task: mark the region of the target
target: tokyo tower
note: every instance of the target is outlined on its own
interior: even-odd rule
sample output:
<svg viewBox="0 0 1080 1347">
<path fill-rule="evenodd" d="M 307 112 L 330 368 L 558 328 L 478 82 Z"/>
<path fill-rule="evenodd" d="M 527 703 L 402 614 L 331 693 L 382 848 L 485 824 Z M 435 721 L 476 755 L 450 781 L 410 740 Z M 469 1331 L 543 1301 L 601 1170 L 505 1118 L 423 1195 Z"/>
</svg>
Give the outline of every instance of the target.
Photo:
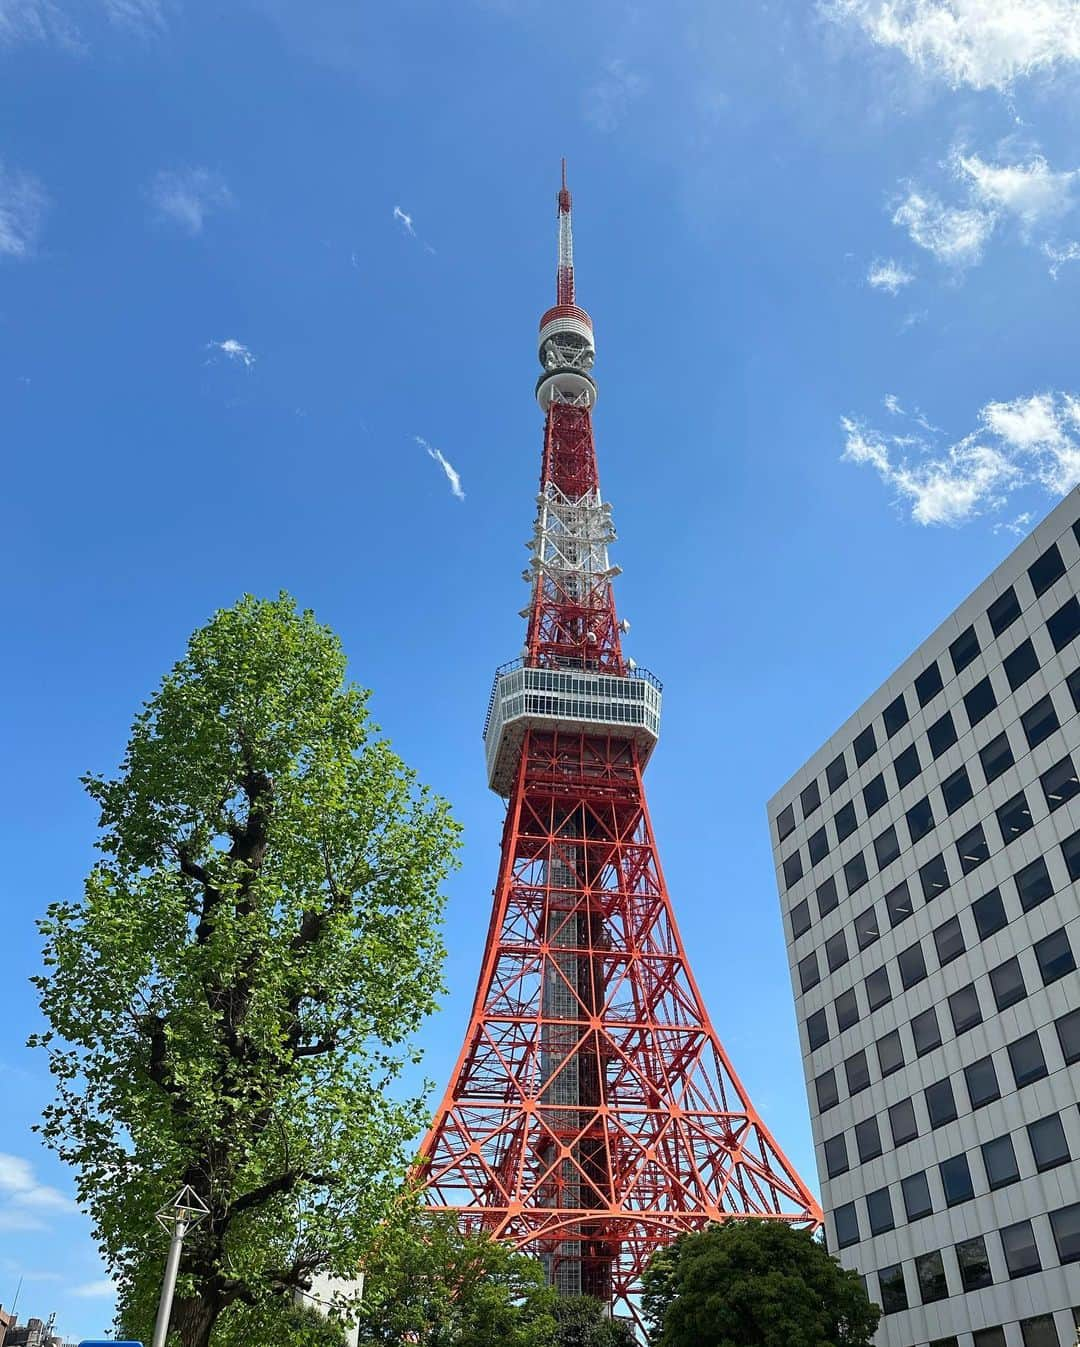
<svg viewBox="0 0 1080 1347">
<path fill-rule="evenodd" d="M 429 1208 L 455 1213 L 464 1228 L 485 1230 L 538 1256 L 561 1294 L 594 1296 L 636 1320 L 639 1277 L 654 1251 L 683 1232 L 735 1217 L 783 1220 L 813 1229 L 821 1220 L 820 1207 L 757 1115 L 709 1020 L 673 915 L 645 799 L 642 774 L 660 735 L 661 684 L 623 654 L 613 592 L 608 546 L 615 538 L 610 506 L 601 497 L 592 427 L 594 342 L 592 319 L 575 301 L 571 204 L 564 167 L 558 206 L 557 302 L 540 319 L 537 398 L 546 423 L 536 518 L 529 543 L 527 634 L 523 656 L 497 670 L 484 732 L 489 785 L 508 802 L 494 903 L 470 1025 L 447 1091 L 422 1150 L 419 1172 Z"/>
</svg>

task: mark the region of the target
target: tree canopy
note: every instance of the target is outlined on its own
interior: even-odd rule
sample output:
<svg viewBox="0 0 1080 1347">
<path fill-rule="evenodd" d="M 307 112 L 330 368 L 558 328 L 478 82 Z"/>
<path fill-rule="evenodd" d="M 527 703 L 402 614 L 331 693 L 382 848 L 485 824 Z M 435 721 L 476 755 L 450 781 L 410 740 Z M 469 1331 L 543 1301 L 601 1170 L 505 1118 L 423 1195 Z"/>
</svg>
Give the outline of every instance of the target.
<svg viewBox="0 0 1080 1347">
<path fill-rule="evenodd" d="M 119 1322 L 127 1335 L 148 1339 L 166 1247 L 153 1215 L 184 1184 L 191 1184 L 211 1213 L 186 1242 L 173 1321 L 182 1347 L 267 1339 L 243 1330 L 286 1308 L 316 1272 L 352 1276 L 400 1190 L 409 1141 L 426 1120 L 421 1100 L 395 1098 L 394 1081 L 416 1056 L 411 1037 L 440 994 L 442 882 L 454 860 L 458 833 L 445 804 L 424 788 L 368 720 L 367 694 L 346 682 L 344 653 L 336 636 L 283 595 L 273 602 L 246 597 L 201 628 L 136 718 L 118 776 L 85 778 L 100 811 L 100 852 L 79 898 L 53 903 L 43 923 L 46 971 L 37 981 L 48 1030 L 35 1040 L 47 1049 L 57 1091 L 41 1126 L 46 1139 L 77 1171 L 77 1188 L 119 1289 Z"/>
<path fill-rule="evenodd" d="M 643 1310 L 650 1325 L 652 1347 L 869 1347 L 881 1313 L 869 1302 L 859 1274 L 843 1268 L 816 1238 L 781 1221 L 734 1219 L 682 1237 L 654 1256 L 644 1280 Z"/>
</svg>

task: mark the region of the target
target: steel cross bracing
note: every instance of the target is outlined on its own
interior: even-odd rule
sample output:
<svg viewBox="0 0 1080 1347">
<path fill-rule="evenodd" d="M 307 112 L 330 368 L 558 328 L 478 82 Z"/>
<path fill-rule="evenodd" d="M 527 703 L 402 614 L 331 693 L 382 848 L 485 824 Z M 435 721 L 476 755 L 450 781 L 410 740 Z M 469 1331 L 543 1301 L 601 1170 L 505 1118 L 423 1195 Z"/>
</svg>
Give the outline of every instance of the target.
<svg viewBox="0 0 1080 1347">
<path fill-rule="evenodd" d="M 538 1255 L 561 1293 L 591 1293 L 637 1321 L 640 1277 L 654 1251 L 685 1231 L 730 1218 L 776 1219 L 815 1228 L 821 1210 L 756 1113 L 718 1040 L 692 975 L 657 855 L 642 783 L 643 755 L 654 741 L 608 719 L 610 711 L 574 712 L 574 720 L 528 713 L 490 723 L 492 760 L 505 762 L 509 796 L 494 905 L 468 1032 L 448 1089 L 423 1148 L 419 1169 L 429 1204 Z M 573 407 L 554 397 L 548 406 L 530 582 L 525 668 L 585 671 L 577 677 L 634 678 L 623 655 L 606 548 L 616 535 L 600 492 L 589 407 Z M 559 303 L 573 303 L 568 196 L 560 191 Z M 539 354 L 545 367 L 554 347 L 545 341 Z M 591 333 L 591 320 L 582 313 L 581 331 Z"/>
</svg>

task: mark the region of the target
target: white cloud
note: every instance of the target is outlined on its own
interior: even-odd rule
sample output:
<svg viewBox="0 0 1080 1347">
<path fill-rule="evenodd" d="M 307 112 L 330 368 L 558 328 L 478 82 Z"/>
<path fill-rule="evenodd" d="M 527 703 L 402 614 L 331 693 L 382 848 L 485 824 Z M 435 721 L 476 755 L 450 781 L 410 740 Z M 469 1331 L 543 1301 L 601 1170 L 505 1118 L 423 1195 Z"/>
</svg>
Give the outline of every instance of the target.
<svg viewBox="0 0 1080 1347">
<path fill-rule="evenodd" d="M 1058 218 L 1071 208 L 1073 186 L 1078 176 L 1077 171 L 1053 171 L 1043 155 L 1036 155 L 1026 163 L 998 165 L 988 163 L 976 155 L 965 156 L 957 153 L 954 164 L 957 175 L 970 181 L 973 197 L 993 210 L 1001 209 L 1015 215 L 1028 227 Z"/>
<path fill-rule="evenodd" d="M 145 34 L 162 31 L 165 25 L 164 6 L 157 0 L 102 0 L 103 6 L 110 21 L 119 26 L 126 27 Z"/>
<path fill-rule="evenodd" d="M 35 177 L 19 170 L 6 170 L 0 161 L 0 258 L 5 257 L 23 259 L 33 254 L 47 201 L 43 187 Z"/>
<path fill-rule="evenodd" d="M 207 348 L 219 351 L 229 359 L 241 363 L 248 369 L 252 368 L 256 362 L 256 357 L 248 347 L 234 338 L 230 338 L 220 341 L 210 341 Z"/>
<path fill-rule="evenodd" d="M 1043 251 L 1051 263 L 1049 270 L 1051 276 L 1056 280 L 1062 266 L 1069 262 L 1080 261 L 1080 242 L 1071 241 L 1059 247 L 1049 243 L 1043 244 Z"/>
<path fill-rule="evenodd" d="M 855 23 L 879 46 L 899 51 L 920 70 L 941 78 L 954 87 L 1006 90 L 1018 79 L 1080 61 L 1080 0 L 825 0 L 824 9 L 834 19 Z"/>
<path fill-rule="evenodd" d="M 150 201 L 159 216 L 193 236 L 201 235 L 208 215 L 232 205 L 233 198 L 224 178 L 218 173 L 203 167 L 194 167 L 178 170 L 163 170 L 156 175 L 148 190 Z"/>
<path fill-rule="evenodd" d="M 103 1278 L 98 1280 L 80 1285 L 72 1288 L 71 1294 L 80 1298 L 89 1298 L 108 1297 L 114 1295 L 117 1289 L 116 1283 L 111 1278 Z"/>
<path fill-rule="evenodd" d="M 439 449 L 430 445 L 422 437 L 414 436 L 415 440 L 442 469 L 450 486 L 451 491 L 455 498 L 461 501 L 465 501 L 465 494 L 462 488 L 460 475 Z"/>
<path fill-rule="evenodd" d="M 587 121 L 598 131 L 606 133 L 616 130 L 623 120 L 633 102 L 644 92 L 645 82 L 639 74 L 628 68 L 622 59 L 614 59 L 607 62 L 599 79 L 584 94 L 584 114 Z"/>
<path fill-rule="evenodd" d="M 74 1203 L 56 1188 L 38 1183 L 32 1165 L 23 1158 L 0 1152 L 0 1196 L 8 1200 L 13 1207 L 72 1211 L 76 1209 Z"/>
<path fill-rule="evenodd" d="M 892 218 L 894 224 L 906 228 L 913 242 L 930 252 L 941 262 L 957 267 L 973 265 L 981 259 L 983 248 L 995 225 L 996 217 L 993 212 L 977 208 L 960 208 L 944 205 L 934 196 L 912 188 L 895 210 Z"/>
<path fill-rule="evenodd" d="M 896 395 L 889 393 L 882 398 L 883 405 L 888 412 L 893 415 L 903 414 L 903 409 Z"/>
<path fill-rule="evenodd" d="M 885 435 L 850 418 L 843 418 L 845 460 L 873 468 L 920 524 L 960 524 L 1003 507 L 1015 491 L 1035 485 L 1057 496 L 1080 484 L 1080 398 L 1066 393 L 1040 393 L 1006 402 L 990 402 L 979 411 L 977 429 L 952 444 L 942 445 L 940 433 L 920 414 L 909 418 L 924 433 Z M 1006 527 L 1016 531 L 1027 518 L 1021 514 Z M 901 414 L 886 402 L 890 413 Z"/>
<path fill-rule="evenodd" d="M 416 237 L 416 232 L 413 222 L 413 217 L 404 211 L 396 204 L 393 209 L 393 218 L 401 223 L 402 227 L 409 236 Z"/>
<path fill-rule="evenodd" d="M 871 265 L 867 274 L 867 282 L 873 288 L 880 289 L 893 296 L 897 295 L 901 289 L 913 281 L 914 274 L 897 261 L 890 259 L 877 259 Z"/>
<path fill-rule="evenodd" d="M 54 42 L 76 53 L 86 53 L 87 45 L 78 24 L 69 11 L 70 7 L 53 0 L 0 0 L 0 47 L 33 42 Z M 131 30 L 144 36 L 161 32 L 165 26 L 165 11 L 167 0 L 92 0 L 79 6 L 84 12 L 98 10 L 115 27 Z"/>
</svg>

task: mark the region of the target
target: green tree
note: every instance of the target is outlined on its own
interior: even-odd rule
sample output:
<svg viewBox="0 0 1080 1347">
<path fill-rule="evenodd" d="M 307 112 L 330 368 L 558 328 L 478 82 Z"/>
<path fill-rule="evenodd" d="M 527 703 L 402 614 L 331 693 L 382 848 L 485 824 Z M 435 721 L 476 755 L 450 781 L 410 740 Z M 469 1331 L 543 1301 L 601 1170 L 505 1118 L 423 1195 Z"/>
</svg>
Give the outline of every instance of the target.
<svg viewBox="0 0 1080 1347">
<path fill-rule="evenodd" d="M 136 719 L 118 777 L 89 776 L 84 784 L 100 808 L 100 852 L 80 899 L 54 903 L 43 922 L 46 973 L 37 980 L 48 1031 L 35 1040 L 47 1048 L 57 1091 L 41 1126 L 47 1140 L 77 1171 L 77 1188 L 119 1289 L 119 1322 L 131 1337 L 148 1337 L 165 1254 L 154 1211 L 188 1182 L 209 1206 L 210 1216 L 187 1240 L 173 1322 L 182 1347 L 225 1341 L 275 1310 L 287 1318 L 294 1290 L 307 1288 L 314 1272 L 351 1276 L 399 1192 L 410 1139 L 425 1120 L 421 1099 L 395 1100 L 388 1089 L 415 1054 L 410 1038 L 440 992 L 442 883 L 457 849 L 457 830 L 444 803 L 424 789 L 368 721 L 365 693 L 345 682 L 345 658 L 335 635 L 283 595 L 273 602 L 246 597 L 202 627 Z"/>
<path fill-rule="evenodd" d="M 682 1237 L 655 1255 L 645 1275 L 643 1305 L 654 1347 L 869 1347 L 880 1316 L 879 1308 L 869 1302 L 858 1273 L 843 1268 L 816 1238 L 783 1222 L 749 1219 L 731 1220 Z"/>
<path fill-rule="evenodd" d="M 555 1347 L 636 1347 L 637 1340 L 633 1330 L 627 1322 L 613 1319 L 609 1315 L 607 1309 L 600 1301 L 586 1296 L 560 1298 L 555 1305 Z"/>
</svg>

